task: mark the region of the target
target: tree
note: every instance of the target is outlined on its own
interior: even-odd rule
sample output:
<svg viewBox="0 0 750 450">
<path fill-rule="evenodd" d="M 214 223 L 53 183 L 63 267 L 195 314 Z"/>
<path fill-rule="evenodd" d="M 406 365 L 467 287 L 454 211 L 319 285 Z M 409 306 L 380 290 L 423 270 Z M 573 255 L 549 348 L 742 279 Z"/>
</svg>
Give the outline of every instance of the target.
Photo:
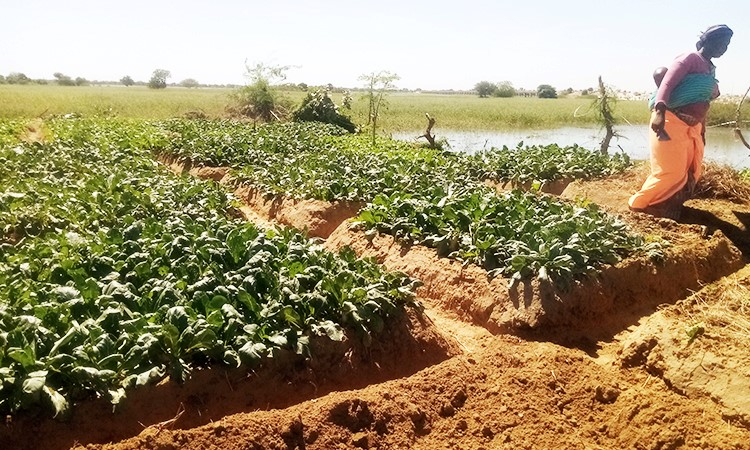
<svg viewBox="0 0 750 450">
<path fill-rule="evenodd" d="M 9 84 L 28 84 L 32 80 L 24 74 L 17 72 L 11 72 L 6 78 L 6 82 Z"/>
<path fill-rule="evenodd" d="M 4 76 L 2 75 L 0 75 L 0 84 L 5 84 L 6 82 L 6 80 Z"/>
<path fill-rule="evenodd" d="M 180 84 L 182 87 L 189 88 L 194 88 L 199 86 L 199 83 L 195 79 L 189 78 L 181 81 Z"/>
<path fill-rule="evenodd" d="M 485 98 L 489 96 L 494 94 L 497 89 L 496 85 L 488 81 L 480 81 L 475 85 L 474 90 L 476 91 L 480 98 Z"/>
<path fill-rule="evenodd" d="M 599 94 L 593 105 L 598 121 L 603 124 L 606 130 L 605 138 L 601 141 L 600 152 L 605 155 L 608 154 L 608 150 L 612 137 L 619 135 L 614 130 L 615 118 L 613 112 L 615 103 L 617 99 L 612 89 L 605 86 L 600 75 L 598 79 L 599 89 Z"/>
<path fill-rule="evenodd" d="M 75 83 L 72 78 L 59 72 L 57 72 L 53 74 L 53 76 L 56 80 L 57 84 L 61 86 L 73 86 L 76 84 Z"/>
<path fill-rule="evenodd" d="M 120 79 L 120 83 L 127 87 L 131 86 L 135 84 L 134 80 L 128 75 L 127 75 Z"/>
<path fill-rule="evenodd" d="M 359 77 L 360 80 L 365 82 L 365 86 L 366 92 L 365 97 L 368 102 L 368 120 L 367 125 L 371 125 L 372 137 L 372 144 L 375 145 L 377 122 L 380 116 L 381 108 L 387 109 L 387 102 L 385 98 L 387 90 L 392 90 L 395 86 L 394 82 L 400 79 L 399 75 L 386 71 L 381 71 L 377 73 L 364 74 Z"/>
<path fill-rule="evenodd" d="M 504 81 L 497 84 L 496 90 L 494 94 L 497 97 L 501 97 L 505 98 L 514 97 L 516 94 L 516 90 L 513 86 L 511 82 L 507 81 Z"/>
<path fill-rule="evenodd" d="M 83 86 L 88 85 L 88 80 L 82 77 L 76 77 L 75 81 L 75 85 L 78 86 Z"/>
<path fill-rule="evenodd" d="M 554 87 L 546 84 L 538 85 L 537 92 L 537 98 L 557 98 L 557 93 Z"/>
<path fill-rule="evenodd" d="M 167 87 L 166 80 L 171 77 L 170 71 L 162 69 L 155 69 L 148 83 L 148 87 L 154 89 L 163 89 Z"/>
<path fill-rule="evenodd" d="M 270 86 L 273 79 L 283 81 L 286 77 L 286 71 L 290 68 L 286 66 L 271 66 L 259 63 L 252 67 L 246 64 L 246 77 L 250 80 L 249 84 L 238 89 L 232 96 L 234 103 L 229 109 L 233 113 L 249 117 L 255 120 L 269 121 L 282 119 L 287 113 L 287 101 L 281 97 L 279 93 Z"/>
</svg>

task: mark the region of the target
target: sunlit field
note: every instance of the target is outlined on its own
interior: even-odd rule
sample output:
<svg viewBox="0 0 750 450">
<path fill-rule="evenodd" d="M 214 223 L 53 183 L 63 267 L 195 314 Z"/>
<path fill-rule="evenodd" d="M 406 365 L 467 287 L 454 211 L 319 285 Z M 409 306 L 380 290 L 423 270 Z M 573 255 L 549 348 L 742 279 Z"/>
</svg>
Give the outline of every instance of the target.
<svg viewBox="0 0 750 450">
<path fill-rule="evenodd" d="M 456 130 L 498 130 L 520 128 L 553 128 L 563 126 L 582 126 L 598 124 L 594 112 L 590 110 L 593 100 L 589 98 L 569 98 L 547 99 L 518 97 L 508 98 L 480 98 L 475 95 L 406 94 L 398 93 L 388 97 L 389 108 L 383 116 L 381 122 L 384 129 L 407 130 L 424 128 L 426 124 L 425 112 L 435 117 L 440 128 Z M 647 120 L 648 115 L 644 101 L 619 101 L 617 105 L 617 112 L 623 122 L 638 123 Z M 355 117 L 364 117 L 365 102 L 355 102 Z"/>
<path fill-rule="evenodd" d="M 425 112 L 437 119 L 436 129 L 449 130 L 505 130 L 523 128 L 544 129 L 569 126 L 593 126 L 599 124 L 592 108 L 593 97 L 563 97 L 556 99 L 545 99 L 520 97 L 506 98 L 480 98 L 476 95 L 456 94 L 432 94 L 409 92 L 392 92 L 386 96 L 386 109 L 381 111 L 378 128 L 384 132 L 410 131 L 424 129 L 427 123 Z M 233 90 L 228 88 L 192 88 L 172 87 L 156 90 L 140 86 L 96 86 L 68 87 L 53 85 L 0 85 L 0 117 L 9 118 L 26 117 L 30 118 L 73 113 L 85 116 L 108 116 L 155 119 L 193 115 L 197 113 L 214 118 L 227 117 L 226 107 L 230 104 Z M 649 117 L 645 101 L 618 100 L 615 105 L 616 120 L 622 124 L 645 124 Z M 352 119 L 359 125 L 367 124 L 367 103 L 362 92 L 353 92 Z M 709 123 L 714 124 L 732 120 L 737 105 L 717 103 L 712 108 Z M 290 110 L 300 104 L 306 93 L 300 91 L 280 92 Z M 332 95 L 337 104 L 341 102 L 341 93 Z"/>
<path fill-rule="evenodd" d="M 180 116 L 192 111 L 201 111 L 210 116 L 221 116 L 228 102 L 231 89 L 214 88 L 192 89 L 173 87 L 165 89 L 150 89 L 144 86 L 85 86 L 75 87 L 51 85 L 0 85 L 0 117 L 8 118 L 21 117 L 34 117 L 74 113 L 86 116 L 112 116 L 157 119 Z"/>
</svg>

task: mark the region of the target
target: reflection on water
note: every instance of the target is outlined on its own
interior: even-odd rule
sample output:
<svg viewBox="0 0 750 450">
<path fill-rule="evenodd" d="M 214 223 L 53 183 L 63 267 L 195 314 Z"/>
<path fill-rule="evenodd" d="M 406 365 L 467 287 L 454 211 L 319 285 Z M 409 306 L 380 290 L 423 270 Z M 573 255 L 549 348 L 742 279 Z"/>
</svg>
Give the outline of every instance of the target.
<svg viewBox="0 0 750 450">
<path fill-rule="evenodd" d="M 514 147 L 521 141 L 526 145 L 543 145 L 554 144 L 565 146 L 576 144 L 589 149 L 598 149 L 605 134 L 604 129 L 568 127 L 564 128 L 543 130 L 491 131 L 435 131 L 437 139 L 446 138 L 454 151 L 473 153 L 479 150 L 505 146 Z M 726 128 L 708 128 L 706 136 L 707 143 L 705 153 L 706 160 L 729 165 L 738 169 L 750 167 L 750 152 L 734 135 L 733 130 Z M 615 131 L 621 136 L 612 139 L 610 153 L 620 149 L 634 159 L 649 159 L 648 132 L 648 125 L 626 125 L 616 127 Z M 416 136 L 421 135 L 424 131 L 394 133 L 392 138 L 409 141 L 414 140 Z M 744 132 L 747 136 L 750 132 Z"/>
</svg>

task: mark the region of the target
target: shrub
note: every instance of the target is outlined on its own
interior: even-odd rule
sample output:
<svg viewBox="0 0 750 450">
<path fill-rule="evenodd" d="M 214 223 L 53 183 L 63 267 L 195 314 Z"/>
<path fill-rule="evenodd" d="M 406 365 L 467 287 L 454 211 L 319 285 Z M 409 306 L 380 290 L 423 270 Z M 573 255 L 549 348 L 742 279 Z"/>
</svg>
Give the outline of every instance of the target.
<svg viewBox="0 0 750 450">
<path fill-rule="evenodd" d="M 278 90 L 274 89 L 271 84 L 271 80 L 284 80 L 288 66 L 270 66 L 260 63 L 252 67 L 246 64 L 247 75 L 251 83 L 236 90 L 231 96 L 232 103 L 227 108 L 230 115 L 246 116 L 254 120 L 259 120 L 267 122 L 284 119 L 288 110 L 288 100 L 279 94 Z"/>
<path fill-rule="evenodd" d="M 544 84 L 537 87 L 537 94 L 538 98 L 557 98 L 557 93 L 554 87 Z"/>
<path fill-rule="evenodd" d="M 494 97 L 508 98 L 516 96 L 516 90 L 513 86 L 509 81 L 505 81 L 497 84 L 497 88 L 494 93 Z"/>
<path fill-rule="evenodd" d="M 352 133 L 356 132 L 356 125 L 346 116 L 339 113 L 338 108 L 330 97 L 328 89 L 321 88 L 311 92 L 309 92 L 298 109 L 293 114 L 293 121 L 314 121 L 333 124 L 341 127 Z"/>
<path fill-rule="evenodd" d="M 496 85 L 488 81 L 480 81 L 475 85 L 474 90 L 476 91 L 480 98 L 485 98 L 490 96 L 494 94 L 497 89 Z"/>
</svg>

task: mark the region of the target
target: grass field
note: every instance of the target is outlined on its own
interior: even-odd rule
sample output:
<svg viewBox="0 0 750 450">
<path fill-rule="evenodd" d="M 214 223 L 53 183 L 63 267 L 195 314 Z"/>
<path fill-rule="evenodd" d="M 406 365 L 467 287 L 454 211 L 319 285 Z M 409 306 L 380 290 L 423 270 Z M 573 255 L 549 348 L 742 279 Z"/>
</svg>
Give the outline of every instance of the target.
<svg viewBox="0 0 750 450">
<path fill-rule="evenodd" d="M 568 126 L 589 126 L 598 125 L 596 117 L 590 109 L 593 99 L 577 97 L 549 99 L 515 97 L 511 98 L 480 98 L 474 95 L 425 94 L 410 92 L 394 92 L 386 97 L 387 109 L 380 114 L 379 129 L 385 132 L 420 130 L 426 128 L 425 112 L 436 118 L 438 127 L 443 130 L 503 130 L 523 128 L 547 129 Z M 162 90 L 155 90 L 140 86 L 99 86 L 65 87 L 54 85 L 0 85 L 0 118 L 34 117 L 75 113 L 86 116 L 111 116 L 154 119 L 177 117 L 199 111 L 209 117 L 224 117 L 233 91 L 228 88 L 193 88 L 170 87 Z M 618 123 L 645 124 L 649 117 L 645 101 L 619 100 L 614 107 Z M 733 120 L 736 105 L 717 103 L 712 108 L 709 123 L 719 123 Z M 366 123 L 367 103 L 362 94 L 355 91 L 352 114 L 353 121 L 358 124 Z M 306 93 L 298 91 L 282 93 L 291 107 L 298 106 Z M 339 104 L 341 95 L 334 93 L 334 100 Z"/>
<path fill-rule="evenodd" d="M 94 115 L 158 119 L 184 115 L 186 112 L 200 110 L 211 116 L 220 116 L 228 102 L 231 90 L 218 88 L 202 89 L 171 88 L 159 90 L 149 89 L 143 86 L 94 86 L 68 87 L 53 85 L 0 85 L 0 117 L 8 118 L 75 113 L 87 116 Z"/>
</svg>

